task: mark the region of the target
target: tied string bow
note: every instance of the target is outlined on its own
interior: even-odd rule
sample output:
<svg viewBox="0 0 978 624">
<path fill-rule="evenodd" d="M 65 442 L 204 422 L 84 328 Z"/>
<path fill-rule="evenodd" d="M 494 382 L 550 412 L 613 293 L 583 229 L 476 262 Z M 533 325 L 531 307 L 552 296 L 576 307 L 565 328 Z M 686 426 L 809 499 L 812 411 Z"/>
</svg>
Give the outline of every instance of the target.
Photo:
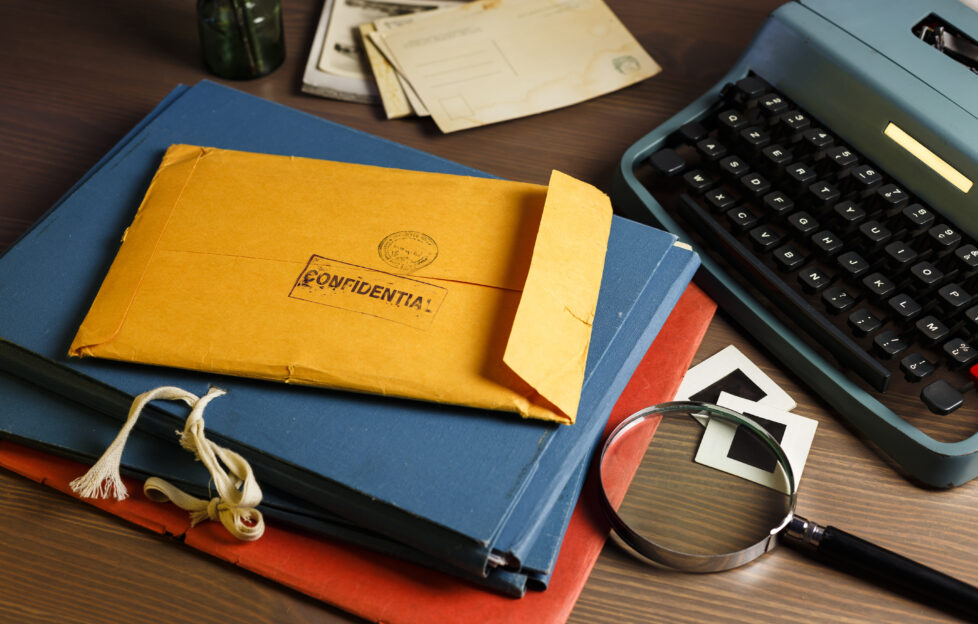
<svg viewBox="0 0 978 624">
<path fill-rule="evenodd" d="M 71 482 L 70 487 L 83 498 L 105 498 L 112 496 L 117 500 L 124 500 L 128 495 L 120 476 L 119 468 L 125 443 L 141 412 L 149 402 L 160 399 L 184 401 L 192 409 L 180 434 L 180 445 L 194 454 L 196 459 L 202 462 L 210 473 L 217 495 L 209 500 L 200 499 L 186 493 L 164 479 L 152 476 L 144 483 L 144 492 L 148 498 L 157 502 L 172 502 L 190 513 L 192 527 L 205 519 L 218 520 L 233 536 L 246 541 L 257 540 L 264 532 L 264 522 L 261 512 L 256 509 L 262 498 L 262 494 L 248 462 L 241 456 L 206 439 L 204 429 L 203 411 L 211 400 L 226 393 L 222 390 L 212 387 L 202 398 L 179 388 L 164 386 L 139 395 L 135 398 L 123 427 L 98 461 L 87 473 Z"/>
</svg>

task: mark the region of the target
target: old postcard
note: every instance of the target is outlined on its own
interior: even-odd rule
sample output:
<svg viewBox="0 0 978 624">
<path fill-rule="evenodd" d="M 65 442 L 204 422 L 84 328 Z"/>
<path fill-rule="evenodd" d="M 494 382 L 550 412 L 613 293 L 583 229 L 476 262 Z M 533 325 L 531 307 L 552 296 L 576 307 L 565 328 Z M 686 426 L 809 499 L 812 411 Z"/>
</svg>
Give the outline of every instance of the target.
<svg viewBox="0 0 978 624">
<path fill-rule="evenodd" d="M 358 35 L 358 25 L 382 18 L 435 9 L 445 2 L 431 2 L 423 0 L 399 0 L 395 1 L 379 0 L 335 0 L 319 62 L 319 69 L 337 75 L 362 77 L 370 80 L 371 71 Z"/>
<path fill-rule="evenodd" d="M 440 11 L 388 32 L 379 31 L 397 67 L 414 89 L 442 131 L 451 132 L 559 108 L 619 89 L 654 75 L 661 69 L 601 0 L 477 0 L 459 7 Z"/>
<path fill-rule="evenodd" d="M 404 77 L 383 38 L 382 33 L 410 24 L 447 8 L 460 6 L 459 0 L 431 0 L 432 3 L 444 8 L 420 11 L 379 19 L 370 24 L 365 24 L 360 27 L 363 43 L 388 119 L 413 115 L 428 117 L 429 113 L 411 86 Z"/>
</svg>

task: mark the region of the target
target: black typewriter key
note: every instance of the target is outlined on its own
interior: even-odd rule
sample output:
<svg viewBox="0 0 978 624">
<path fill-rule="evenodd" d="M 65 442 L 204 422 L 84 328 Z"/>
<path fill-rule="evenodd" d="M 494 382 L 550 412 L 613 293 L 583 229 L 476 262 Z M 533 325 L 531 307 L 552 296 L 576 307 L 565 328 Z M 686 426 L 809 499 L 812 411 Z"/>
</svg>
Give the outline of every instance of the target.
<svg viewBox="0 0 978 624">
<path fill-rule="evenodd" d="M 843 146 L 833 146 L 825 150 L 825 160 L 828 164 L 828 171 L 837 178 L 840 178 L 847 174 L 858 162 L 858 156 L 848 148 Z"/>
<path fill-rule="evenodd" d="M 978 247 L 970 243 L 956 248 L 953 253 L 957 261 L 956 265 L 963 273 L 967 277 L 971 277 L 978 269 Z"/>
<path fill-rule="evenodd" d="M 683 174 L 683 179 L 688 189 L 695 194 L 701 194 L 712 187 L 716 184 L 716 180 L 701 170 L 693 170 Z"/>
<path fill-rule="evenodd" d="M 859 239 L 862 245 L 867 249 L 876 249 L 888 242 L 893 235 L 888 228 L 876 220 L 871 220 L 865 222 L 858 226 Z"/>
<path fill-rule="evenodd" d="M 704 139 L 708 136 L 708 129 L 700 123 L 694 121 L 682 125 L 678 130 L 676 136 L 678 142 L 686 144 L 694 144 Z"/>
<path fill-rule="evenodd" d="M 809 166 L 799 162 L 788 166 L 785 171 L 787 172 L 789 182 L 794 189 L 800 192 L 815 181 L 816 177 L 816 172 Z"/>
<path fill-rule="evenodd" d="M 879 202 L 884 211 L 890 214 L 902 208 L 908 204 L 909 200 L 909 195 L 901 188 L 893 184 L 886 184 L 877 189 L 876 194 Z"/>
<path fill-rule="evenodd" d="M 738 198 L 729 190 L 724 187 L 719 187 L 708 191 L 703 195 L 707 202 L 712 208 L 718 211 L 724 211 L 734 206 L 737 202 Z"/>
<path fill-rule="evenodd" d="M 748 207 L 736 207 L 727 211 L 726 215 L 731 224 L 733 230 L 737 232 L 743 232 L 758 224 L 758 218 Z"/>
<path fill-rule="evenodd" d="M 958 231 L 944 224 L 940 224 L 932 227 L 928 230 L 928 236 L 932 246 L 936 249 L 938 254 L 943 254 L 954 250 L 961 241 L 961 236 Z"/>
<path fill-rule="evenodd" d="M 947 342 L 942 346 L 942 350 L 947 357 L 950 365 L 956 367 L 970 366 L 978 356 L 978 351 L 968 342 L 959 338 L 953 338 Z"/>
<path fill-rule="evenodd" d="M 766 81 L 756 76 L 748 76 L 743 78 L 735 83 L 735 96 L 738 100 L 743 101 L 752 100 L 764 94 L 770 87 Z"/>
<path fill-rule="evenodd" d="M 922 340 L 925 344 L 935 344 L 947 338 L 950 333 L 950 329 L 941 321 L 932 315 L 928 315 L 916 321 L 915 325 Z"/>
<path fill-rule="evenodd" d="M 951 413 L 960 407 L 964 402 L 964 398 L 962 393 L 945 380 L 941 379 L 932 382 L 923 388 L 920 395 L 921 399 L 928 408 L 934 413 L 941 415 L 946 415 Z"/>
<path fill-rule="evenodd" d="M 745 175 L 740 178 L 740 188 L 747 194 L 757 196 L 767 193 L 770 189 L 771 185 L 766 178 L 756 172 L 752 172 Z"/>
<path fill-rule="evenodd" d="M 941 283 L 945 276 L 943 272 L 928 261 L 922 261 L 910 267 L 911 281 L 917 289 L 923 290 L 927 290 Z"/>
<path fill-rule="evenodd" d="M 771 139 L 770 135 L 767 131 L 756 126 L 751 126 L 740 131 L 741 144 L 746 147 L 748 152 L 753 155 L 757 154 L 766 146 L 770 143 Z"/>
<path fill-rule="evenodd" d="M 810 240 L 815 247 L 817 252 L 827 257 L 831 257 L 840 252 L 843 248 L 844 244 L 842 240 L 832 232 L 828 230 L 823 230 L 812 235 Z"/>
<path fill-rule="evenodd" d="M 911 247 L 903 241 L 893 241 L 884 246 L 884 257 L 886 258 L 887 264 L 894 272 L 900 272 L 907 268 L 918 259 L 918 253 Z"/>
<path fill-rule="evenodd" d="M 888 308 L 894 312 L 897 320 L 907 322 L 912 320 L 919 315 L 922 309 L 921 305 L 908 295 L 904 293 L 899 293 L 887 300 Z"/>
<path fill-rule="evenodd" d="M 737 178 L 747 173 L 751 169 L 747 163 L 746 160 L 736 155 L 730 155 L 720 159 L 719 164 L 722 171 L 732 177 Z"/>
<path fill-rule="evenodd" d="M 849 325 L 857 335 L 868 335 L 876 331 L 882 327 L 883 321 L 870 311 L 864 308 L 860 308 L 849 315 L 848 320 Z"/>
<path fill-rule="evenodd" d="M 867 193 L 881 184 L 883 178 L 879 171 L 871 165 L 865 164 L 855 167 L 850 173 L 849 178 L 853 184 L 853 189 L 856 193 L 863 194 Z"/>
<path fill-rule="evenodd" d="M 784 233 L 777 228 L 769 225 L 762 225 L 750 230 L 748 235 L 758 250 L 763 251 L 769 250 L 778 246 L 784 238 Z"/>
<path fill-rule="evenodd" d="M 789 271 L 794 270 L 802 266 L 808 258 L 791 242 L 774 250 L 772 255 L 777 264 L 782 270 Z"/>
<path fill-rule="evenodd" d="M 862 278 L 862 283 L 872 298 L 878 301 L 880 301 L 894 294 L 896 290 L 896 284 L 889 278 L 878 272 L 875 272 Z"/>
<path fill-rule="evenodd" d="M 817 219 L 805 211 L 799 211 L 791 214 L 787 218 L 787 222 L 791 230 L 800 235 L 808 235 L 818 230 L 820 225 Z"/>
<path fill-rule="evenodd" d="M 857 226 L 864 221 L 867 216 L 866 212 L 861 205 L 848 200 L 833 205 L 832 212 L 836 221 L 840 224 L 840 229 L 844 232 L 852 231 Z"/>
<path fill-rule="evenodd" d="M 856 252 L 850 251 L 841 254 L 836 258 L 837 264 L 842 270 L 844 274 L 851 278 L 857 278 L 870 270 L 870 264 L 861 256 Z"/>
<path fill-rule="evenodd" d="M 892 330 L 885 330 L 874 336 L 873 341 L 875 347 L 880 355 L 886 358 L 891 358 L 904 352 L 909 346 L 909 342 Z"/>
<path fill-rule="evenodd" d="M 828 311 L 835 314 L 845 311 L 854 306 L 856 302 L 855 298 L 846 290 L 840 286 L 830 286 L 822 292 L 822 299 L 825 304 Z"/>
<path fill-rule="evenodd" d="M 784 172 L 786 166 L 792 162 L 793 158 L 792 152 L 778 144 L 765 146 L 761 151 L 761 168 L 773 176 L 778 176 Z"/>
<path fill-rule="evenodd" d="M 656 152 L 649 157 L 649 162 L 657 171 L 670 177 L 678 174 L 684 170 L 686 166 L 686 162 L 677 152 L 670 148 L 666 148 Z"/>
<path fill-rule="evenodd" d="M 774 191 L 764 196 L 762 200 L 762 204 L 769 213 L 776 216 L 782 216 L 791 212 L 794 208 L 794 203 L 792 199 L 780 191 Z"/>
<path fill-rule="evenodd" d="M 917 203 L 913 203 L 904 207 L 901 212 L 902 218 L 902 224 L 910 230 L 922 230 L 930 227 L 934 224 L 935 218 L 933 213 L 924 207 Z"/>
<path fill-rule="evenodd" d="M 810 293 L 815 293 L 829 286 L 832 281 L 832 275 L 818 265 L 814 264 L 800 271 L 798 275 L 798 280 L 806 291 Z"/>
<path fill-rule="evenodd" d="M 788 110 L 789 104 L 785 98 L 779 94 L 774 93 L 770 93 L 759 98 L 759 106 L 765 116 L 776 116 Z"/>
<path fill-rule="evenodd" d="M 972 332 L 978 327 L 978 304 L 965 310 L 964 314 L 964 318 L 970 323 Z"/>
<path fill-rule="evenodd" d="M 907 380 L 913 382 L 919 382 L 937 370 L 936 366 L 919 353 L 913 352 L 901 359 L 900 364 L 900 368 L 904 373 Z"/>
<path fill-rule="evenodd" d="M 816 153 L 826 149 L 834 143 L 834 137 L 822 129 L 816 128 L 811 128 L 802 132 L 802 142 L 811 152 Z"/>
<path fill-rule="evenodd" d="M 722 112 L 718 114 L 717 119 L 721 129 L 732 135 L 742 128 L 747 126 L 749 122 L 748 117 L 739 111 L 731 109 Z"/>
<path fill-rule="evenodd" d="M 715 161 L 727 154 L 727 147 L 717 140 L 712 138 L 706 138 L 696 143 L 697 150 L 707 161 Z"/>
<path fill-rule="evenodd" d="M 809 117 L 800 111 L 794 110 L 781 115 L 779 122 L 782 129 L 786 131 L 791 141 L 798 140 L 801 136 L 801 132 L 811 126 L 811 121 Z"/>
<path fill-rule="evenodd" d="M 840 192 L 836 186 L 824 181 L 820 181 L 808 186 L 808 198 L 812 206 L 820 209 L 834 204 L 839 200 L 841 196 Z"/>
<path fill-rule="evenodd" d="M 943 308 L 952 314 L 964 309 L 973 299 L 972 295 L 957 284 L 952 282 L 940 287 L 937 292 L 938 296 Z"/>
</svg>

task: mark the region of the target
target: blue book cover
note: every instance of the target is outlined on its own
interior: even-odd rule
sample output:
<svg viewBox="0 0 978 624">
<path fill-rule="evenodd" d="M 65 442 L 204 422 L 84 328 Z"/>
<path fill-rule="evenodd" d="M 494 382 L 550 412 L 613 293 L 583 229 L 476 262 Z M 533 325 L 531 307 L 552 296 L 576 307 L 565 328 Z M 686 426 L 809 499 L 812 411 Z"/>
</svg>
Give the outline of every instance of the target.
<svg viewBox="0 0 978 624">
<path fill-rule="evenodd" d="M 540 527 L 587 456 L 617 395 L 653 338 L 657 312 L 676 303 L 650 291 L 650 280 L 673 241 L 671 235 L 615 218 L 598 307 L 578 423 L 570 427 L 524 421 L 507 414 L 221 377 L 216 375 L 98 361 L 67 360 L 65 352 L 117 249 L 120 235 L 129 222 L 166 147 L 179 142 L 227 148 L 470 175 L 479 172 L 210 82 L 176 92 L 0 259 L 0 337 L 36 353 L 59 370 L 12 365 L 12 373 L 27 376 L 75 374 L 74 380 L 54 388 L 122 419 L 129 397 L 159 385 L 177 385 L 200 395 L 212 384 L 230 391 L 207 409 L 208 428 L 216 442 L 235 448 L 252 462 L 260 480 L 342 517 L 365 532 L 375 533 L 475 574 L 483 574 L 492 560 L 517 566 L 541 533 Z M 156 409 L 155 429 L 169 431 L 183 414 L 169 406 Z M 648 309 L 639 302 L 655 296 L 661 305 Z M 549 459 L 554 442 L 559 441 L 560 453 Z M 541 498 L 525 496 L 529 490 L 547 493 Z M 547 547 L 555 555 L 559 539 Z"/>
<path fill-rule="evenodd" d="M 4 414 L 0 421 L 0 436 L 18 443 L 89 464 L 94 463 L 119 432 L 119 419 L 101 413 L 17 377 L 0 372 L 0 396 L 4 396 Z M 323 536 L 350 542 L 444 572 L 513 597 L 521 597 L 527 588 L 527 574 L 494 568 L 486 575 L 477 575 L 432 558 L 408 546 L 365 531 L 322 509 L 265 485 L 260 509 L 268 522 L 288 525 Z M 173 431 L 169 441 L 137 429 L 129 435 L 122 463 L 122 474 L 143 480 L 151 476 L 164 478 L 189 493 L 202 498 L 210 496 L 209 475 L 202 465 L 180 447 Z M 534 587 L 543 589 L 539 581 Z"/>
</svg>

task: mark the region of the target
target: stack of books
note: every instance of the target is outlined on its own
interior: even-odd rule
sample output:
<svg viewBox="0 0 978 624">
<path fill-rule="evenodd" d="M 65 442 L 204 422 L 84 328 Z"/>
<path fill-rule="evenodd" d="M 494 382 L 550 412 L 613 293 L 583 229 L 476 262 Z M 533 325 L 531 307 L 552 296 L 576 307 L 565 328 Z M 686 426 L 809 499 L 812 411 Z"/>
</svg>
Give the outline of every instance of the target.
<svg viewBox="0 0 978 624">
<path fill-rule="evenodd" d="M 215 374 L 67 357 L 67 349 L 99 286 L 166 148 L 177 143 L 465 175 L 485 174 L 207 81 L 174 90 L 0 259 L 0 391 L 6 399 L 0 432 L 6 438 L 89 463 L 110 443 L 136 394 L 163 385 L 179 386 L 201 396 L 213 384 L 229 391 L 207 408 L 208 437 L 248 458 L 266 494 L 262 507 L 277 538 L 236 546 L 235 561 L 280 580 L 289 575 L 264 559 L 270 548 L 297 548 L 295 540 L 313 539 L 287 529 L 299 526 L 309 534 L 354 544 L 405 561 L 454 576 L 507 597 L 545 589 L 554 579 L 555 565 L 595 448 L 613 408 L 644 357 L 660 370 L 664 386 L 640 400 L 669 400 L 712 313 L 711 304 L 694 290 L 687 294 L 683 322 L 667 352 L 648 350 L 698 267 L 698 258 L 669 234 L 615 217 L 612 225 L 577 422 L 571 426 L 523 420 L 511 414 L 219 376 Z M 197 493 L 207 492 L 207 476 L 172 440 L 184 416 L 178 407 L 153 405 L 144 415 L 122 461 L 126 472 L 140 479 L 155 474 Z M 293 575 L 291 585 L 369 618 L 399 621 L 389 613 L 377 613 L 350 595 L 326 592 Z M 365 574 L 376 564 L 361 552 L 325 540 L 323 556 L 339 557 L 330 547 L 360 558 Z M 30 460 L 4 447 L 4 465 L 30 473 Z M 219 549 L 198 546 L 219 556 L 231 557 Z M 213 527 L 199 526 L 192 530 L 202 536 Z M 112 511 L 131 517 L 119 503 Z M 42 476 L 57 485 L 54 473 Z"/>
</svg>

